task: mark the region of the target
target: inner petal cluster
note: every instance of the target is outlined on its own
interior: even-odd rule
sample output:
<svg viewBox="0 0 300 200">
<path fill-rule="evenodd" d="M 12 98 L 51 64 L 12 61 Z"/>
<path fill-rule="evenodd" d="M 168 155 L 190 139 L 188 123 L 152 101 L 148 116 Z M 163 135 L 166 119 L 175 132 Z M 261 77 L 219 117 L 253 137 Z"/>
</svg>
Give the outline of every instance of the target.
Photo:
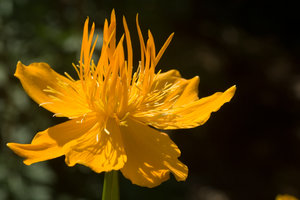
<svg viewBox="0 0 300 200">
<path fill-rule="evenodd" d="M 90 31 L 88 29 L 88 19 L 85 24 L 82 43 L 81 58 L 79 64 L 74 66 L 79 78 L 78 84 L 82 86 L 85 98 L 91 110 L 117 120 L 121 124 L 128 115 L 137 111 L 141 112 L 145 109 L 149 109 L 146 105 L 156 106 L 161 103 L 164 97 L 173 87 L 167 85 L 163 88 L 158 88 L 153 84 L 156 78 L 155 68 L 160 58 L 170 42 L 174 34 L 169 37 L 157 55 L 155 51 L 154 39 L 150 31 L 148 33 L 148 39 L 145 45 L 138 22 L 138 18 L 136 19 L 141 47 L 141 60 L 138 66 L 137 71 L 133 73 L 132 50 L 130 35 L 125 18 L 123 18 L 123 23 L 125 31 L 125 37 L 123 35 L 118 43 L 116 43 L 116 25 L 114 12 L 112 12 L 110 25 L 105 21 L 103 33 L 103 44 L 100 57 L 96 65 L 92 58 L 97 39 L 93 42 L 94 30 L 95 28 L 94 23 Z M 127 60 L 124 51 L 124 39 L 126 39 L 127 53 Z"/>
</svg>

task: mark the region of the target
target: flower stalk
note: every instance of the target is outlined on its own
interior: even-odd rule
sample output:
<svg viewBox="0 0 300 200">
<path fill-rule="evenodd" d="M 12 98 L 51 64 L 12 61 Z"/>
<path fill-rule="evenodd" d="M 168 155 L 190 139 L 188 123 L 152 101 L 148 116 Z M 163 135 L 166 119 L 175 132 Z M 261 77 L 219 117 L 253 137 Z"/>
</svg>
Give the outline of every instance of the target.
<svg viewBox="0 0 300 200">
<path fill-rule="evenodd" d="M 102 196 L 102 200 L 119 200 L 119 190 L 118 175 L 118 171 L 112 170 L 114 171 L 106 172 L 104 178 L 103 191 Z"/>
</svg>

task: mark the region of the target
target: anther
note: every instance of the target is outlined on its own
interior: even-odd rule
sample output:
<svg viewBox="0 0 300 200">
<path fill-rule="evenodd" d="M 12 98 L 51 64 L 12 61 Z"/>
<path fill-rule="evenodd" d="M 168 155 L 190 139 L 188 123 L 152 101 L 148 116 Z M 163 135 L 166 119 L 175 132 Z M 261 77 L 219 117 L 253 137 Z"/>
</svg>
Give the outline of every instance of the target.
<svg viewBox="0 0 300 200">
<path fill-rule="evenodd" d="M 105 128 L 104 127 L 104 132 L 108 135 L 110 135 L 110 132 Z"/>
<path fill-rule="evenodd" d="M 53 102 L 45 102 L 40 104 L 38 105 L 41 106 L 48 104 L 53 104 Z"/>
</svg>

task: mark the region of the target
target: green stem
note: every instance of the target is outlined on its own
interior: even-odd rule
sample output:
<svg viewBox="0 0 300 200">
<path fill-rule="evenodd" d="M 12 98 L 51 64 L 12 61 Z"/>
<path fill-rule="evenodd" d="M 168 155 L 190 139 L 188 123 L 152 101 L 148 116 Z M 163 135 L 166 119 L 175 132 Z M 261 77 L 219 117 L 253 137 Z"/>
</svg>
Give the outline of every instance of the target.
<svg viewBox="0 0 300 200">
<path fill-rule="evenodd" d="M 102 200 L 119 200 L 119 192 L 118 175 L 118 171 L 110 171 L 105 173 L 103 189 L 102 198 Z"/>
</svg>

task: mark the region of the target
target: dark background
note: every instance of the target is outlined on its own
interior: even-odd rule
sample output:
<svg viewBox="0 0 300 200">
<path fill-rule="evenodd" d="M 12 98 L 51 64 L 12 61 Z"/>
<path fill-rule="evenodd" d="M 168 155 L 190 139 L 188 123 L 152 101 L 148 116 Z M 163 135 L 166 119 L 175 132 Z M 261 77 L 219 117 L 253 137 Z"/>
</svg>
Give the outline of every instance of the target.
<svg viewBox="0 0 300 200">
<path fill-rule="evenodd" d="M 216 1 L 178 0 L 167 1 L 157 0 L 72 1 L 68 0 L 30 0 L 0 0 L 0 182 L 0 199 L 27 200 L 95 200 L 101 198 L 103 174 L 96 174 L 84 166 L 66 167 L 63 157 L 25 167 L 20 158 L 11 152 L 6 146 L 7 142 L 30 142 L 35 133 L 65 120 L 51 117 L 51 113 L 41 108 L 26 95 L 17 79 L 13 75 L 17 61 L 21 60 L 25 65 L 34 62 L 47 62 L 58 72 L 73 72 L 72 63 L 77 63 L 79 59 L 81 36 L 83 24 L 87 16 L 96 23 L 97 31 L 100 35 L 105 18 L 109 17 L 112 8 L 116 9 L 119 37 L 123 32 L 121 17 L 125 15 L 132 34 L 136 65 L 140 55 L 134 16 L 139 13 L 141 26 L 145 38 L 148 28 L 153 32 L 157 49 L 161 47 L 164 41 L 174 31 L 175 37 L 158 65 L 163 71 L 175 68 L 186 78 L 200 75 L 199 97 L 204 97 L 218 91 L 223 91 L 233 85 L 237 85 L 237 92 L 231 102 L 225 105 L 203 126 L 193 129 L 173 131 L 169 134 L 182 151 L 181 159 L 189 168 L 189 178 L 184 182 L 177 182 L 173 177 L 168 181 L 153 189 L 144 188 L 133 185 L 126 178 L 120 177 L 121 199 L 176 199 L 199 200 L 263 200 L 274 199 L 277 194 L 288 193 L 300 197 L 300 120 L 299 116 L 300 88 L 299 59 L 300 49 L 299 30 L 299 10 L 296 4 L 243 0 Z"/>
</svg>

